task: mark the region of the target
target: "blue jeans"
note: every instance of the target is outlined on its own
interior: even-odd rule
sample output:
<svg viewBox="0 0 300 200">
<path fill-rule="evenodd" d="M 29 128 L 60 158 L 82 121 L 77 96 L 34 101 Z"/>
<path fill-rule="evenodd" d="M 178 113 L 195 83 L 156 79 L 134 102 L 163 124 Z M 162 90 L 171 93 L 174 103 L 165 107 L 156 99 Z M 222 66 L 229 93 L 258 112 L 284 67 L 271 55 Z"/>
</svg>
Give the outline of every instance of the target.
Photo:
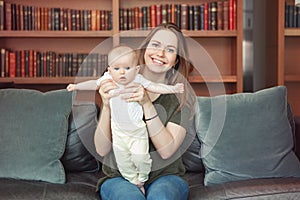
<svg viewBox="0 0 300 200">
<path fill-rule="evenodd" d="M 126 180 L 122 177 L 118 177 L 109 179 L 104 182 L 100 188 L 100 194 L 101 200 L 125 200 L 123 199 L 138 200 L 186 200 L 188 199 L 189 187 L 187 183 L 181 178 L 177 176 L 173 175 L 168 175 L 161 177 L 154 181 L 149 185 L 145 186 L 146 196 L 142 193 L 140 189 Z"/>
</svg>

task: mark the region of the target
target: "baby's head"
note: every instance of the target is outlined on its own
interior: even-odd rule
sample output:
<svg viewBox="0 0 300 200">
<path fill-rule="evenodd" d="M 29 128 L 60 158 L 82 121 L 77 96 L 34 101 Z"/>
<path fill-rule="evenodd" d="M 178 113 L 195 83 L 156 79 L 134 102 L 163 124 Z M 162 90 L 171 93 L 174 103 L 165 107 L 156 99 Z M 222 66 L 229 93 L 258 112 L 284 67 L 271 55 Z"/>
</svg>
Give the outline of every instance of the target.
<svg viewBox="0 0 300 200">
<path fill-rule="evenodd" d="M 135 51 L 135 50 L 128 46 L 122 45 L 115 47 L 108 53 L 108 65 L 111 66 L 115 64 L 115 62 L 116 62 L 120 63 L 121 61 L 124 62 L 130 63 L 131 65 L 136 66 L 137 64 L 137 55 Z"/>
<path fill-rule="evenodd" d="M 125 46 L 118 46 L 114 48 L 108 53 L 108 66 L 109 64 L 108 70 L 114 81 L 115 81 L 120 84 L 125 85 L 133 81 L 140 68 L 137 64 L 137 57 L 136 53 L 131 47 Z"/>
</svg>

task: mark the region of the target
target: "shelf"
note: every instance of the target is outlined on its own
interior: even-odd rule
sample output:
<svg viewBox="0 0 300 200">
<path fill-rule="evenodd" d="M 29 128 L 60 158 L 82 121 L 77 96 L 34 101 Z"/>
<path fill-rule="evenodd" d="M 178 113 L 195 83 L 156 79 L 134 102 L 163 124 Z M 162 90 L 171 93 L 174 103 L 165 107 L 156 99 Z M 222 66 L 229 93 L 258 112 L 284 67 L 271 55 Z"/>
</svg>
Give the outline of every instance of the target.
<svg viewBox="0 0 300 200">
<path fill-rule="evenodd" d="M 285 31 L 285 36 L 300 36 L 300 28 L 286 28 Z"/>
<path fill-rule="evenodd" d="M 67 84 L 76 82 L 80 82 L 93 79 L 97 79 L 94 77 L 42 77 L 24 78 L 18 77 L 16 78 L 0 78 L 0 83 L 5 83 L 24 84 Z"/>
<path fill-rule="evenodd" d="M 0 37 L 5 38 L 3 37 L 7 37 L 30 38 L 44 38 L 42 37 L 51 38 L 60 38 L 64 37 L 68 38 L 85 37 L 109 37 L 113 35 L 112 33 L 114 32 L 110 31 L 0 31 Z"/>
<path fill-rule="evenodd" d="M 31 77 L 33 78 L 21 77 L 12 78 L 6 77 L 8 78 L 0 78 L 0 83 L 4 83 L 25 84 L 67 84 L 76 82 L 80 82 L 93 79 L 97 79 L 97 77 Z M 214 76 L 207 76 L 204 78 L 201 76 L 190 76 L 189 78 L 189 82 L 192 83 L 234 83 L 238 82 L 236 76 L 224 76 L 220 77 Z"/>
<path fill-rule="evenodd" d="M 300 75 L 285 75 L 285 81 L 290 82 L 300 82 Z"/>
<path fill-rule="evenodd" d="M 235 76 L 205 76 L 204 78 L 201 76 L 189 76 L 189 82 L 192 83 L 236 83 L 237 81 L 237 77 Z"/>
<path fill-rule="evenodd" d="M 185 36 L 194 37 L 235 37 L 237 36 L 237 32 L 235 30 L 229 31 L 199 31 L 201 30 L 197 31 L 182 30 L 182 31 Z M 122 37 L 146 37 L 150 32 L 150 30 L 131 30 L 127 31 L 124 31 L 120 32 L 119 36 Z"/>
</svg>

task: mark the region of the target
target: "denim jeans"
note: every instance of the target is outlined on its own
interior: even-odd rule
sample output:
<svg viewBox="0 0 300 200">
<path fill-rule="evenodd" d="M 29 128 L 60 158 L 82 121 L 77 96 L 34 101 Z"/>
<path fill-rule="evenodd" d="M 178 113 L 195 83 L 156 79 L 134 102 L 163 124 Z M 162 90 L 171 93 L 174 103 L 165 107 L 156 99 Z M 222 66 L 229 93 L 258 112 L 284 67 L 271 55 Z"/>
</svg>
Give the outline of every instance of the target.
<svg viewBox="0 0 300 200">
<path fill-rule="evenodd" d="M 173 175 L 167 175 L 162 177 L 161 177 L 154 181 L 150 184 L 145 187 L 146 195 L 144 195 L 138 187 L 132 184 L 126 180 L 122 177 L 118 177 L 109 179 L 104 182 L 100 188 L 100 192 L 101 200 L 125 200 L 123 199 L 138 200 L 186 200 L 188 199 L 189 187 L 187 183 L 181 178 L 177 176 Z"/>
</svg>

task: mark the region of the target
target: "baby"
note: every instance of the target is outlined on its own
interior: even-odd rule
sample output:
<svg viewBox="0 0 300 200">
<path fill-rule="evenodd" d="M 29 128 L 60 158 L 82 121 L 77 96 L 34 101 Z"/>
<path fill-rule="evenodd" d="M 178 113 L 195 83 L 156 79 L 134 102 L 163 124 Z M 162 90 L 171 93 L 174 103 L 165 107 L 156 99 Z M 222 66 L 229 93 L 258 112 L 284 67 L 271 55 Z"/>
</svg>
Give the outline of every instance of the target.
<svg viewBox="0 0 300 200">
<path fill-rule="evenodd" d="M 139 187 L 145 195 L 145 191 L 143 185 L 148 179 L 148 174 L 150 173 L 152 161 L 150 157 L 149 151 L 148 134 L 146 125 L 143 119 L 143 110 L 141 105 L 137 102 L 128 102 L 122 99 L 120 92 L 126 86 L 133 82 L 139 83 L 148 91 L 161 94 L 174 93 L 184 93 L 184 87 L 182 83 L 179 83 L 173 86 L 149 81 L 139 74 L 140 66 L 137 66 L 137 56 L 135 51 L 131 48 L 127 46 L 118 46 L 111 50 L 108 55 L 108 71 L 104 73 L 104 75 L 97 80 L 91 80 L 75 84 L 70 84 L 66 87 L 68 91 L 79 90 L 95 90 L 100 86 L 102 81 L 108 79 L 112 79 L 119 88 L 112 91 L 113 96 L 110 100 L 111 116 L 112 144 L 119 171 L 125 179 Z"/>
</svg>

